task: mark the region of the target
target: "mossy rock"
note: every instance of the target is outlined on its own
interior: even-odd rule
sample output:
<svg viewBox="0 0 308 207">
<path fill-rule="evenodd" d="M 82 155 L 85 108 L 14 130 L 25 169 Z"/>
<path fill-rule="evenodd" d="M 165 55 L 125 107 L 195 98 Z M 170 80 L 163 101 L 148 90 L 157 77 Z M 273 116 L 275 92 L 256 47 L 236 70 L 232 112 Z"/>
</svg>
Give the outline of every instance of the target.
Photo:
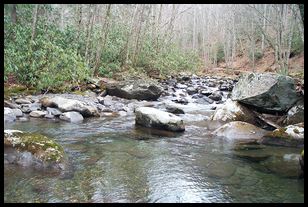
<svg viewBox="0 0 308 207">
<path fill-rule="evenodd" d="M 280 128 L 268 133 L 261 138 L 260 143 L 262 144 L 269 145 L 273 145 L 291 147 L 302 147 L 304 144 L 304 123 L 298 123 L 300 124 L 290 125 L 286 127 Z"/>
<path fill-rule="evenodd" d="M 8 147 L 12 147 L 20 152 L 32 152 L 30 153 L 39 160 L 47 164 L 56 163 L 60 163 L 64 161 L 65 155 L 63 147 L 48 137 L 41 134 L 24 132 L 17 130 L 4 130 L 4 145 Z"/>
<path fill-rule="evenodd" d="M 278 129 L 268 133 L 266 136 L 268 137 L 275 138 L 283 138 L 283 139 L 287 138 L 291 138 L 291 136 L 290 135 L 286 133 L 286 128 L 280 128 Z"/>
</svg>

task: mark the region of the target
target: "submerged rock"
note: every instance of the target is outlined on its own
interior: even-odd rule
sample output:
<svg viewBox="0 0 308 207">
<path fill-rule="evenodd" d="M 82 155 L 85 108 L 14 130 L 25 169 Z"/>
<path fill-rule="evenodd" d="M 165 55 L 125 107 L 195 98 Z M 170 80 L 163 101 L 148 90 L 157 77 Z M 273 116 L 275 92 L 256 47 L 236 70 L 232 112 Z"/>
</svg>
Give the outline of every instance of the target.
<svg viewBox="0 0 308 207">
<path fill-rule="evenodd" d="M 245 141 L 250 142 L 259 140 L 261 137 L 267 133 L 267 131 L 263 129 L 257 127 L 251 124 L 244 122 L 238 121 L 234 121 L 226 124 L 220 127 L 213 132 L 214 135 L 224 137 L 228 139 L 228 140 Z"/>
<path fill-rule="evenodd" d="M 14 163 L 28 166 L 31 165 L 36 165 L 40 167 L 51 167 L 59 169 L 64 169 L 65 154 L 62 146 L 46 136 L 39 134 L 25 132 L 17 130 L 4 130 L 4 146 L 12 148 L 18 152 L 19 156 L 15 157 L 19 159 L 11 162 Z"/>
<path fill-rule="evenodd" d="M 279 176 L 287 178 L 294 178 L 294 179 L 298 178 L 299 174 L 298 159 L 284 159 L 283 157 L 277 156 L 272 156 L 272 157 L 266 160 L 260 164 L 262 166 L 266 168 L 266 170 Z"/>
<path fill-rule="evenodd" d="M 59 118 L 62 120 L 68 121 L 74 123 L 79 123 L 83 121 L 84 120 L 83 116 L 80 113 L 72 111 L 70 112 L 65 112 L 60 115 Z"/>
<path fill-rule="evenodd" d="M 184 123 L 182 119 L 179 117 L 173 114 L 167 112 L 161 111 L 157 109 L 149 107 L 140 107 L 135 110 L 136 120 L 135 118 L 136 124 L 138 124 L 146 127 L 150 127 L 162 129 L 173 131 L 184 131 L 185 129 Z"/>
<path fill-rule="evenodd" d="M 249 109 L 237 102 L 230 99 L 227 99 L 225 103 L 221 106 L 217 108 L 213 115 L 212 114 L 211 120 L 233 121 L 240 121 L 247 122 L 253 124 L 255 124 L 257 119 L 255 115 Z"/>
<path fill-rule="evenodd" d="M 115 96 L 127 99 L 148 100 L 157 100 L 163 92 L 163 88 L 158 85 L 158 83 L 151 82 L 142 80 L 135 80 L 131 81 L 125 81 L 114 83 L 110 83 L 106 85 L 108 95 Z"/>
<path fill-rule="evenodd" d="M 273 145 L 289 147 L 303 147 L 304 145 L 304 123 L 298 123 L 300 124 L 290 125 L 286 127 L 279 128 L 275 130 L 264 135 L 259 141 L 262 144 L 269 145 Z"/>
<path fill-rule="evenodd" d="M 244 159 L 254 162 L 258 162 L 263 161 L 267 159 L 272 156 L 270 152 L 259 145 L 253 145 L 249 144 L 251 145 L 239 145 L 234 148 L 234 150 L 233 154 L 238 157 Z"/>
<path fill-rule="evenodd" d="M 290 77 L 276 74 L 264 73 L 262 74 L 253 73 L 242 76 L 234 87 L 232 92 L 231 99 L 237 101 L 253 106 L 257 107 L 261 111 L 284 112 L 294 105 L 294 104 L 299 98 L 296 93 L 294 86 L 294 80 Z"/>
</svg>

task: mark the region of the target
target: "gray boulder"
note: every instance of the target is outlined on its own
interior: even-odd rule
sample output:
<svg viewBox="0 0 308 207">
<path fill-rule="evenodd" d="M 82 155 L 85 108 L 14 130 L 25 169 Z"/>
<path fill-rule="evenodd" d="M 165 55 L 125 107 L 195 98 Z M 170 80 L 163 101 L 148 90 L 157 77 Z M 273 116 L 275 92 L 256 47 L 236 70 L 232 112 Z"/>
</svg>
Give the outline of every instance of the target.
<svg viewBox="0 0 308 207">
<path fill-rule="evenodd" d="M 57 107 L 63 112 L 73 111 L 77 111 L 81 113 L 82 115 L 86 117 L 93 116 L 99 116 L 98 110 L 97 109 L 94 105 L 90 105 L 84 102 L 77 100 L 65 98 L 57 96 L 52 98 L 47 97 L 43 97 L 40 101 L 44 107 Z"/>
<path fill-rule="evenodd" d="M 84 118 L 83 117 L 80 113 L 73 111 L 69 111 L 71 112 L 66 112 L 61 114 L 59 118 L 62 120 L 68 121 L 74 123 L 78 123 L 82 122 Z"/>
<path fill-rule="evenodd" d="M 45 111 L 33 111 L 29 114 L 31 117 L 38 118 L 43 117 L 48 113 Z"/>
<path fill-rule="evenodd" d="M 190 87 L 186 88 L 187 93 L 190 95 L 192 95 L 198 93 L 198 89 L 194 87 Z"/>
<path fill-rule="evenodd" d="M 20 117 L 23 116 L 23 112 L 19 109 L 15 108 L 16 109 L 12 109 L 12 110 L 16 117 Z"/>
<path fill-rule="evenodd" d="M 106 84 L 107 94 L 113 96 L 115 96 L 127 99 L 148 100 L 157 100 L 163 92 L 163 88 L 158 85 L 158 83 L 151 82 L 140 80 L 137 80 L 133 81 L 125 81 L 113 83 Z"/>
<path fill-rule="evenodd" d="M 4 122 L 12 122 L 16 120 L 16 116 L 13 110 L 7 107 L 4 107 Z"/>
<path fill-rule="evenodd" d="M 176 106 L 171 105 L 167 105 L 166 108 L 167 112 L 169 112 L 175 114 L 185 114 L 185 112 L 183 111 L 184 110 Z"/>
<path fill-rule="evenodd" d="M 222 98 L 222 94 L 221 96 L 220 92 L 216 91 L 214 92 L 210 95 L 208 97 L 213 100 L 216 101 L 220 101 Z"/>
<path fill-rule="evenodd" d="M 30 99 L 24 98 L 19 98 L 15 100 L 15 103 L 20 104 L 31 104 L 32 103 Z"/>
<path fill-rule="evenodd" d="M 250 73 L 252 74 L 247 74 L 241 77 L 233 89 L 231 97 L 232 100 L 241 102 L 249 105 L 254 106 L 260 111 L 277 112 L 284 112 L 294 105 L 294 104 L 299 98 L 295 91 L 294 84 L 294 80 L 290 77 L 276 74 L 264 73 Z"/>
<path fill-rule="evenodd" d="M 18 108 L 20 107 L 18 105 L 7 100 L 4 100 L 4 107 L 8 107 L 13 109 Z"/>
<path fill-rule="evenodd" d="M 167 112 L 161 111 L 157 109 L 149 107 L 140 107 L 136 109 L 135 108 L 135 113 L 136 117 L 135 121 L 137 125 L 142 125 L 142 126 L 155 128 L 167 130 L 172 131 L 184 131 L 185 129 L 184 123 L 182 119 L 179 117 L 173 114 Z"/>
<path fill-rule="evenodd" d="M 59 116 L 63 113 L 59 110 L 55 108 L 47 107 L 46 109 L 50 115 Z"/>
</svg>

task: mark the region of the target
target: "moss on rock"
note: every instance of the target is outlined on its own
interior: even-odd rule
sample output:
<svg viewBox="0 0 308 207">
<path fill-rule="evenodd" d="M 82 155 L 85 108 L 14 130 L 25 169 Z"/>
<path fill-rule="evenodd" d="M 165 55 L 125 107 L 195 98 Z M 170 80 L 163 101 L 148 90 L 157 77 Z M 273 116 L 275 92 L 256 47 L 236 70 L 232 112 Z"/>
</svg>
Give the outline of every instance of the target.
<svg viewBox="0 0 308 207">
<path fill-rule="evenodd" d="M 291 136 L 290 135 L 286 133 L 286 128 L 280 128 L 275 130 L 271 132 L 270 132 L 266 135 L 267 137 L 276 138 L 291 138 Z"/>
<path fill-rule="evenodd" d="M 5 130 L 4 133 L 5 134 L 4 139 L 4 145 L 12 147 L 21 152 L 27 151 L 32 153 L 35 157 L 44 162 L 51 162 L 60 163 L 64 158 L 64 150 L 62 146 L 57 143 L 46 136 L 40 134 L 34 133 L 29 133 L 16 130 Z"/>
</svg>

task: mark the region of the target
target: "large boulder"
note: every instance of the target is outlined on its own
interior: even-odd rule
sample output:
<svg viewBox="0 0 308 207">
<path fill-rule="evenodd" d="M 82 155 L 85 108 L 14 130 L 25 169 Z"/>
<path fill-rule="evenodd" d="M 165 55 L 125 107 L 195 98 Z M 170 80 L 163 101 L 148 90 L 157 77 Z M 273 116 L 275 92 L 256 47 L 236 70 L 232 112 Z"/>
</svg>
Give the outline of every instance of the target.
<svg viewBox="0 0 308 207">
<path fill-rule="evenodd" d="M 23 161 L 25 161 L 24 156 L 28 158 L 26 163 L 19 160 L 11 160 L 11 163 L 15 163 L 25 165 L 37 165 L 40 167 L 54 167 L 62 169 L 64 168 L 65 155 L 63 147 L 51 139 L 43 135 L 39 134 L 25 132 L 17 130 L 4 130 L 4 146 L 9 148 L 13 148 L 21 156 L 14 158 L 16 159 L 23 158 Z"/>
<path fill-rule="evenodd" d="M 65 98 L 57 96 L 52 98 L 46 97 L 41 98 L 40 101 L 44 107 L 58 107 L 62 112 L 75 111 L 80 112 L 83 116 L 87 117 L 94 116 L 99 116 L 99 114 L 97 108 L 93 105 L 88 104 L 84 102 L 77 100 Z"/>
<path fill-rule="evenodd" d="M 275 130 L 264 135 L 259 141 L 262 144 L 269 145 L 273 145 L 291 147 L 303 147 L 304 145 L 304 123 L 298 123 L 300 124 L 290 125 L 286 127 L 279 128 Z"/>
<path fill-rule="evenodd" d="M 106 84 L 107 92 L 108 95 L 115 96 L 128 99 L 147 100 L 156 100 L 159 98 L 163 91 L 162 87 L 158 85 L 158 83 L 141 80 L 136 80 L 132 81 L 124 81 L 113 83 Z"/>
<path fill-rule="evenodd" d="M 226 138 L 227 140 L 234 141 L 239 141 L 244 143 L 247 142 L 254 142 L 258 141 L 261 137 L 267 133 L 267 131 L 265 130 L 248 123 L 239 121 L 234 121 L 226 124 L 220 127 L 213 132 L 213 135 Z"/>
<path fill-rule="evenodd" d="M 217 108 L 213 115 L 211 116 L 211 120 L 232 121 L 240 121 L 247 122 L 252 124 L 256 124 L 256 119 L 257 119 L 253 112 L 251 111 L 247 108 L 236 101 L 232 101 L 231 99 L 227 99 L 225 103 L 221 106 Z"/>
<path fill-rule="evenodd" d="M 167 130 L 172 131 L 184 131 L 185 129 L 184 123 L 182 119 L 179 117 L 173 114 L 166 112 L 150 107 L 140 107 L 135 109 L 135 113 L 136 117 L 135 121 L 137 125 L 141 125 L 146 127 L 150 127 Z"/>
<path fill-rule="evenodd" d="M 260 111 L 267 112 L 286 112 L 289 108 L 293 106 L 295 102 L 299 99 L 294 87 L 294 80 L 290 77 L 276 74 L 264 73 L 256 74 L 258 73 L 250 73 L 242 76 L 234 87 L 232 92 L 231 99 L 237 101 L 256 107 Z"/>
</svg>

